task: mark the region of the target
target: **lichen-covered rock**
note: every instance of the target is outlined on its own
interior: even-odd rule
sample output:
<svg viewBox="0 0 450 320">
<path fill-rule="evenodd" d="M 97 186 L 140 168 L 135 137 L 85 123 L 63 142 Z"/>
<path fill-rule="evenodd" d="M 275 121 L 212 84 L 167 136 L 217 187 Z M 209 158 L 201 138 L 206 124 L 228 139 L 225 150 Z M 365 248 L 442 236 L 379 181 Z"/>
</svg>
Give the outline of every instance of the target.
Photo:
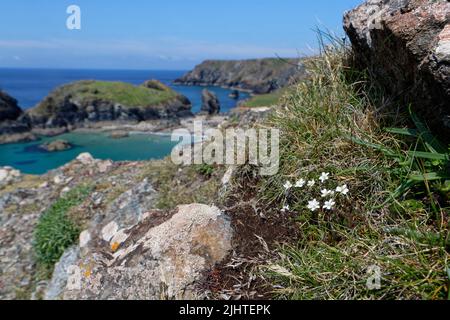
<svg viewBox="0 0 450 320">
<path fill-rule="evenodd" d="M 0 187 L 19 180 L 21 177 L 21 172 L 18 170 L 14 169 L 11 167 L 0 167 Z"/>
<path fill-rule="evenodd" d="M 403 102 L 413 104 L 413 108 L 422 115 L 437 132 L 442 132 L 441 136 L 448 140 L 450 136 L 450 2 L 445 0 L 369 0 L 346 14 L 344 20 L 344 27 L 352 43 L 357 60 L 361 66 L 370 70 L 394 97 L 401 97 Z"/>
<path fill-rule="evenodd" d="M 90 223 L 97 224 L 108 223 L 114 219 L 118 222 L 119 227 L 132 225 L 138 222 L 144 214 L 154 207 L 156 192 L 147 180 L 140 178 L 145 165 L 139 162 L 126 162 L 114 163 L 108 160 L 98 160 L 87 154 L 82 154 L 78 159 L 40 176 L 25 175 L 10 167 L 0 168 L 0 300 L 7 299 L 40 299 L 47 290 L 46 280 L 37 282 L 36 255 L 33 248 L 34 232 L 39 219 L 44 212 L 67 191 L 82 185 L 93 186 L 92 192 L 82 204 L 71 211 L 71 216 L 84 230 Z M 85 242 L 89 242 L 89 237 L 80 237 Z"/>
<path fill-rule="evenodd" d="M 174 212 L 151 211 L 142 216 L 140 221 L 129 227 L 120 227 L 121 223 L 114 221 L 93 227 L 82 233 L 79 247 L 68 250 L 59 263 L 46 295 L 47 299 L 169 299 L 195 298 L 202 294 L 195 291 L 195 285 L 201 278 L 203 273 L 225 258 L 231 248 L 232 231 L 230 221 L 218 208 L 199 204 L 192 204 L 178 207 Z"/>
</svg>

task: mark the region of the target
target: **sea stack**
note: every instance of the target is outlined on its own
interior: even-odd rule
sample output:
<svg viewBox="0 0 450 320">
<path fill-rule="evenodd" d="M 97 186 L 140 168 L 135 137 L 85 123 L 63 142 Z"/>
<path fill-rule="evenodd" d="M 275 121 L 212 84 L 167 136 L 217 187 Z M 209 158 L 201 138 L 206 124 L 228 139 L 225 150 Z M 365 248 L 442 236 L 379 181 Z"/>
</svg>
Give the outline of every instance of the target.
<svg viewBox="0 0 450 320">
<path fill-rule="evenodd" d="M 212 115 L 218 114 L 220 111 L 220 104 L 216 94 L 206 89 L 205 88 L 202 92 L 202 101 L 201 114 L 205 114 Z"/>
</svg>

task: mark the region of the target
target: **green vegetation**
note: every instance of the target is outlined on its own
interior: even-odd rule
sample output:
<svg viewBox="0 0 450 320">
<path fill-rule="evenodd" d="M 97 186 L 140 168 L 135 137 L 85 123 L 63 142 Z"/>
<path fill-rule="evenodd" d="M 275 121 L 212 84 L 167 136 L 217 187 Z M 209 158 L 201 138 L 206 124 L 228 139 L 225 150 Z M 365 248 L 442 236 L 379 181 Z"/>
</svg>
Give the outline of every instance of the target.
<svg viewBox="0 0 450 320">
<path fill-rule="evenodd" d="M 436 148 L 436 141 L 418 120 L 414 119 L 417 127 L 413 130 L 403 129 L 409 119 L 396 116 L 396 105 L 380 108 L 388 100 L 372 80 L 351 68 L 352 54 L 346 47 L 340 44 L 324 49 L 321 55 L 307 62 L 310 78 L 300 84 L 281 99 L 281 108 L 274 111 L 267 124 L 282 130 L 280 145 L 280 170 L 278 175 L 260 180 L 256 197 L 258 202 L 281 211 L 285 203 L 289 201 L 293 221 L 300 228 L 299 237 L 293 237 L 289 243 L 279 247 L 279 258 L 270 260 L 263 268 L 270 288 L 276 288 L 272 294 L 281 299 L 449 299 L 449 287 L 449 221 L 450 209 L 448 187 L 448 149 Z M 292 181 L 302 178 L 316 177 L 322 172 L 329 172 L 338 183 L 348 185 L 350 192 L 344 201 L 332 211 L 319 209 L 313 212 L 306 207 L 305 202 L 316 196 L 307 188 L 292 188 L 288 193 L 283 186 L 287 180 Z M 374 265 L 381 271 L 381 288 L 371 291 L 366 284 L 371 274 L 367 272 Z M 392 115 L 379 110 L 393 110 Z M 386 126 L 403 128 L 386 130 Z"/>
<path fill-rule="evenodd" d="M 252 108 L 261 107 L 270 107 L 278 104 L 281 98 L 292 90 L 292 88 L 284 88 L 276 91 L 272 93 L 252 96 L 249 100 L 245 101 L 243 104 L 244 107 Z"/>
<path fill-rule="evenodd" d="M 169 100 L 177 97 L 179 94 L 172 90 L 160 90 L 153 88 L 148 88 L 144 86 L 135 86 L 131 84 L 119 82 L 95 81 L 79 81 L 60 87 L 55 90 L 42 102 L 31 112 L 38 115 L 51 113 L 53 106 L 61 104 L 68 95 L 73 99 L 81 102 L 95 100 L 101 100 L 117 102 L 124 106 L 133 107 L 141 107 L 156 106 Z"/>
<path fill-rule="evenodd" d="M 91 187 L 87 186 L 78 186 L 70 191 L 65 195 L 58 199 L 40 218 L 35 230 L 34 239 L 34 246 L 38 262 L 46 269 L 51 269 L 67 248 L 76 243 L 80 232 L 79 225 L 70 219 L 68 214 L 70 209 L 79 205 L 86 199 L 91 192 Z"/>
<path fill-rule="evenodd" d="M 162 160 L 150 162 L 144 172 L 142 178 L 146 177 L 150 179 L 158 192 L 158 199 L 156 205 L 158 209 L 173 209 L 179 205 L 194 203 L 213 204 L 218 195 L 218 191 L 221 185 L 221 180 L 225 172 L 225 168 L 221 166 L 202 165 L 180 166 L 173 164 L 170 158 Z"/>
</svg>

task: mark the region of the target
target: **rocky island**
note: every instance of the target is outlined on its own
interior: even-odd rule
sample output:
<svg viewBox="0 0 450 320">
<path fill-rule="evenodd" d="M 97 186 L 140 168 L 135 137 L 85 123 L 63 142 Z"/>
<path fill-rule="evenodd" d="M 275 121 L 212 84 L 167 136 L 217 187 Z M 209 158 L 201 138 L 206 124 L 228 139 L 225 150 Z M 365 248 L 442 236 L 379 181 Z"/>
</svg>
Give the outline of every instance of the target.
<svg viewBox="0 0 450 320">
<path fill-rule="evenodd" d="M 129 123 L 135 123 L 151 120 L 161 120 L 174 121 L 178 119 L 192 116 L 190 100 L 156 80 L 150 80 L 138 87 L 127 83 L 86 80 L 72 83 L 57 88 L 35 107 L 24 112 L 17 106 L 17 102 L 4 93 L 2 97 L 1 114 L 3 119 L 0 124 L 0 135 L 3 142 L 10 142 L 15 140 L 22 141 L 32 133 L 48 135 L 54 135 L 64 132 L 102 122 Z"/>
<path fill-rule="evenodd" d="M 158 87 L 145 84 L 141 86 L 134 86 L 130 84 L 117 82 L 85 81 L 80 81 L 57 88 L 39 104 L 25 113 L 21 121 L 29 122 L 32 128 L 56 128 L 82 125 L 86 122 L 115 121 L 140 121 L 192 116 L 190 109 L 191 105 L 188 99 L 162 84 Z"/>
</svg>

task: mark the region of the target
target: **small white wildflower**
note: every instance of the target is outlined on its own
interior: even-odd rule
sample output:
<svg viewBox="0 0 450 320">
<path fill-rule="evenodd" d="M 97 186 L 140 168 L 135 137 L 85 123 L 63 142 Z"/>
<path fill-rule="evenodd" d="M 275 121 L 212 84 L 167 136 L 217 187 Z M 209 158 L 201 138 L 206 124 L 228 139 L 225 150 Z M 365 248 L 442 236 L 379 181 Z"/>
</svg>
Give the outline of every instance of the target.
<svg viewBox="0 0 450 320">
<path fill-rule="evenodd" d="M 326 189 L 322 189 L 324 190 L 321 190 L 322 196 L 322 198 L 325 198 L 329 196 L 333 196 L 335 192 L 331 190 Z"/>
<path fill-rule="evenodd" d="M 316 199 L 312 199 L 314 200 L 308 202 L 308 209 L 314 212 L 315 211 L 318 209 L 320 209 L 320 204 Z"/>
<path fill-rule="evenodd" d="M 328 180 L 329 180 L 329 175 L 331 174 L 324 172 L 323 171 L 319 179 L 322 183 L 323 183 Z"/>
<path fill-rule="evenodd" d="M 325 202 L 324 207 L 323 205 L 323 209 L 330 210 L 332 210 L 333 209 L 335 204 L 336 204 L 334 200 L 332 199 L 330 200 Z"/>
<path fill-rule="evenodd" d="M 313 187 L 315 184 L 315 180 L 310 180 L 312 181 L 308 181 L 307 186 L 309 187 Z"/>
<path fill-rule="evenodd" d="M 305 186 L 306 182 L 304 179 L 301 179 L 297 181 L 295 185 L 296 188 L 301 188 Z"/>
<path fill-rule="evenodd" d="M 285 205 L 281 210 L 281 212 L 286 213 L 284 212 L 290 211 L 290 209 L 289 205 Z"/>
<path fill-rule="evenodd" d="M 340 193 L 344 195 L 347 195 L 349 193 L 349 189 L 348 189 L 347 185 L 342 185 L 344 186 L 339 186 L 336 188 L 336 192 Z"/>
<path fill-rule="evenodd" d="M 283 185 L 286 190 L 287 190 L 291 189 L 293 185 L 292 184 L 290 181 L 288 181 Z"/>
</svg>

